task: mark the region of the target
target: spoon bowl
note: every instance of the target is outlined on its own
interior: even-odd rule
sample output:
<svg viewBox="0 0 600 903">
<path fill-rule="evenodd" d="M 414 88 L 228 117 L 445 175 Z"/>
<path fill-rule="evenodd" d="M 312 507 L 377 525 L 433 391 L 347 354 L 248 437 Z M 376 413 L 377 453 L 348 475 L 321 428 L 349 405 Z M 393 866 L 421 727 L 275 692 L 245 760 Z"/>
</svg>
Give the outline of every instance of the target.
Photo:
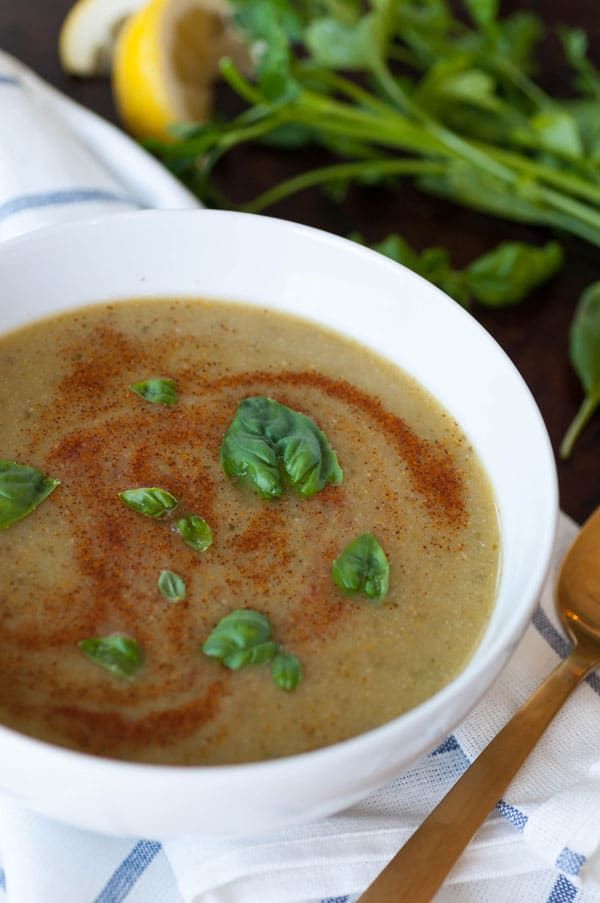
<svg viewBox="0 0 600 903">
<path fill-rule="evenodd" d="M 562 565 L 557 584 L 556 597 L 558 614 L 565 629 L 576 643 L 590 642 L 600 644 L 600 507 L 586 522 L 581 532 L 569 551 Z"/>
</svg>

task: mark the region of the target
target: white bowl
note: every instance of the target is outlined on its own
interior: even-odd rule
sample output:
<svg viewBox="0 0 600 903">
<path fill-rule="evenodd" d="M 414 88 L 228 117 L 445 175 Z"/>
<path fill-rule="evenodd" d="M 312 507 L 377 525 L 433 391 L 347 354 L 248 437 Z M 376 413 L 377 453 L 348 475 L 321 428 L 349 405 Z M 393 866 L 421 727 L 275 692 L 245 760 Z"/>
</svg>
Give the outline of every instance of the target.
<svg viewBox="0 0 600 903">
<path fill-rule="evenodd" d="M 0 727 L 0 791 L 36 810 L 80 826 L 113 834 L 161 838 L 191 832 L 222 836 L 253 834 L 324 816 L 352 804 L 405 769 L 414 759 L 435 747 L 461 721 L 499 674 L 527 625 L 550 561 L 557 518 L 557 487 L 553 454 L 541 416 L 524 382 L 504 352 L 472 317 L 428 282 L 374 252 L 329 234 L 278 220 L 234 213 L 203 210 L 122 214 L 50 228 L 5 243 L 0 249 L 0 332 L 11 330 L 39 317 L 94 302 L 146 296 L 198 296 L 253 303 L 301 315 L 357 339 L 414 375 L 455 417 L 473 443 L 489 475 L 497 501 L 502 537 L 502 569 L 496 602 L 489 626 L 471 662 L 453 682 L 415 709 L 371 732 L 314 752 L 263 763 L 217 767 L 171 767 L 125 763 L 61 749 Z"/>
</svg>

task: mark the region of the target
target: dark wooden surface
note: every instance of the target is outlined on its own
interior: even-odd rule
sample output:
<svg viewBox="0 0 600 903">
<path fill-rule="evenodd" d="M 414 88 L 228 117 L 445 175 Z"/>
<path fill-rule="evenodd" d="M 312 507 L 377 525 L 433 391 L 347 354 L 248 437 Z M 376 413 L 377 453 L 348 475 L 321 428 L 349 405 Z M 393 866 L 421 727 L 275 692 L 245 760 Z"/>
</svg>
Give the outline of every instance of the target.
<svg viewBox="0 0 600 903">
<path fill-rule="evenodd" d="M 527 382 L 540 407 L 555 449 L 582 399 L 580 385 L 568 362 L 568 331 L 577 299 L 585 286 L 600 278 L 600 250 L 574 240 L 566 239 L 567 263 L 561 275 L 518 308 L 500 311 L 472 310 L 475 315 L 507 352 Z M 268 213 L 343 234 L 359 229 L 369 241 L 379 240 L 391 231 L 399 231 L 417 248 L 439 243 L 448 247 L 456 264 L 461 265 L 502 240 L 514 238 L 539 242 L 547 236 L 542 230 L 530 229 L 476 214 L 403 188 L 395 192 L 365 188 L 352 190 L 342 206 L 334 205 L 318 192 L 307 192 L 273 208 Z M 111 120 L 116 121 L 108 82 L 100 79 L 85 81 L 66 76 L 61 70 L 57 53 L 57 35 L 72 0 L 0 0 L 0 49 L 11 52 L 68 95 Z M 600 412 L 580 438 L 569 461 L 557 461 L 562 509 L 581 522 L 600 504 Z M 241 201 L 269 185 L 276 176 L 283 177 L 297 170 L 299 157 L 264 149 L 246 149 L 225 165 L 221 175 L 231 195 Z M 595 0 L 541 0 L 528 4 L 512 1 L 503 4 L 503 11 L 526 6 L 541 14 L 550 26 L 561 23 L 587 28 L 594 60 L 600 60 L 600 14 Z M 548 40 L 542 50 L 542 74 L 548 87 L 561 89 L 567 78 L 556 41 Z"/>
</svg>

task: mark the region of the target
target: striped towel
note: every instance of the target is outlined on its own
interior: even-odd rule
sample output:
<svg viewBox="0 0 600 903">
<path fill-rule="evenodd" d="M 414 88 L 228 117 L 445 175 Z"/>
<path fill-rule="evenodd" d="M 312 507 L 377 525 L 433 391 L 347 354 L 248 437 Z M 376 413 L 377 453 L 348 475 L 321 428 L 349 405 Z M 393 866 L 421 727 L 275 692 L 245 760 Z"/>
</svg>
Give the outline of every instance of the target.
<svg viewBox="0 0 600 903">
<path fill-rule="evenodd" d="M 328 819 L 245 841 L 212 841 L 194 836 L 172 840 L 111 838 L 57 824 L 3 799 L 0 808 L 0 902 L 19 903 L 188 903 L 352 903 L 517 707 L 568 650 L 552 609 L 552 573 L 530 628 L 497 683 L 455 733 L 405 773 L 361 803 Z M 445 903 L 600 903 L 600 680 L 593 674 L 568 702 L 453 871 L 436 900 Z M 57 93 L 12 58 L 0 53 L 0 239 L 67 219 L 141 207 L 191 207 L 198 203 L 146 154 L 119 131 Z M 577 529 L 564 515 L 561 519 L 555 558 L 556 568 Z"/>
<path fill-rule="evenodd" d="M 0 239 L 6 239 L 47 225 L 101 213 L 140 208 L 186 208 L 199 206 L 198 201 L 157 162 L 116 128 L 62 95 L 13 58 L 0 52 Z"/>
</svg>

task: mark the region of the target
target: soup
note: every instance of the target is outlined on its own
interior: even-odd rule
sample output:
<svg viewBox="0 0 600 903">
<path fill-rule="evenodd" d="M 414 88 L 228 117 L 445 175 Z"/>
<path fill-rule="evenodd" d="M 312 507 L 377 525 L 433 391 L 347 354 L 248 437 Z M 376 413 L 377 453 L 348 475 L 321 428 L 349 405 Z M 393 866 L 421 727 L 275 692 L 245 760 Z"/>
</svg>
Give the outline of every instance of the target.
<svg viewBox="0 0 600 903">
<path fill-rule="evenodd" d="M 172 764 L 221 764 L 262 760 L 322 747 L 376 727 L 424 701 L 459 673 L 476 648 L 492 609 L 499 565 L 499 533 L 494 497 L 476 454 L 454 420 L 410 377 L 354 342 L 296 318 L 249 306 L 199 300 L 156 299 L 97 305 L 37 323 L 0 339 L 0 459 L 37 469 L 58 483 L 36 509 L 0 532 L 2 583 L 0 587 L 0 722 L 23 732 L 66 747 L 121 759 Z M 223 442 L 247 399 L 263 399 L 324 438 L 339 467 L 307 498 L 285 479 L 279 497 L 265 498 L 227 471 Z M 350 544 L 368 535 L 385 558 L 387 590 L 373 596 L 341 588 L 333 567 Z M 267 626 L 266 642 L 247 653 L 239 668 L 206 651 L 220 624 L 234 612 L 249 612 Z M 96 648 L 98 638 L 118 638 L 120 669 Z M 153 489 L 152 503 L 174 502 L 150 516 L 139 503 L 139 489 Z"/>
</svg>

